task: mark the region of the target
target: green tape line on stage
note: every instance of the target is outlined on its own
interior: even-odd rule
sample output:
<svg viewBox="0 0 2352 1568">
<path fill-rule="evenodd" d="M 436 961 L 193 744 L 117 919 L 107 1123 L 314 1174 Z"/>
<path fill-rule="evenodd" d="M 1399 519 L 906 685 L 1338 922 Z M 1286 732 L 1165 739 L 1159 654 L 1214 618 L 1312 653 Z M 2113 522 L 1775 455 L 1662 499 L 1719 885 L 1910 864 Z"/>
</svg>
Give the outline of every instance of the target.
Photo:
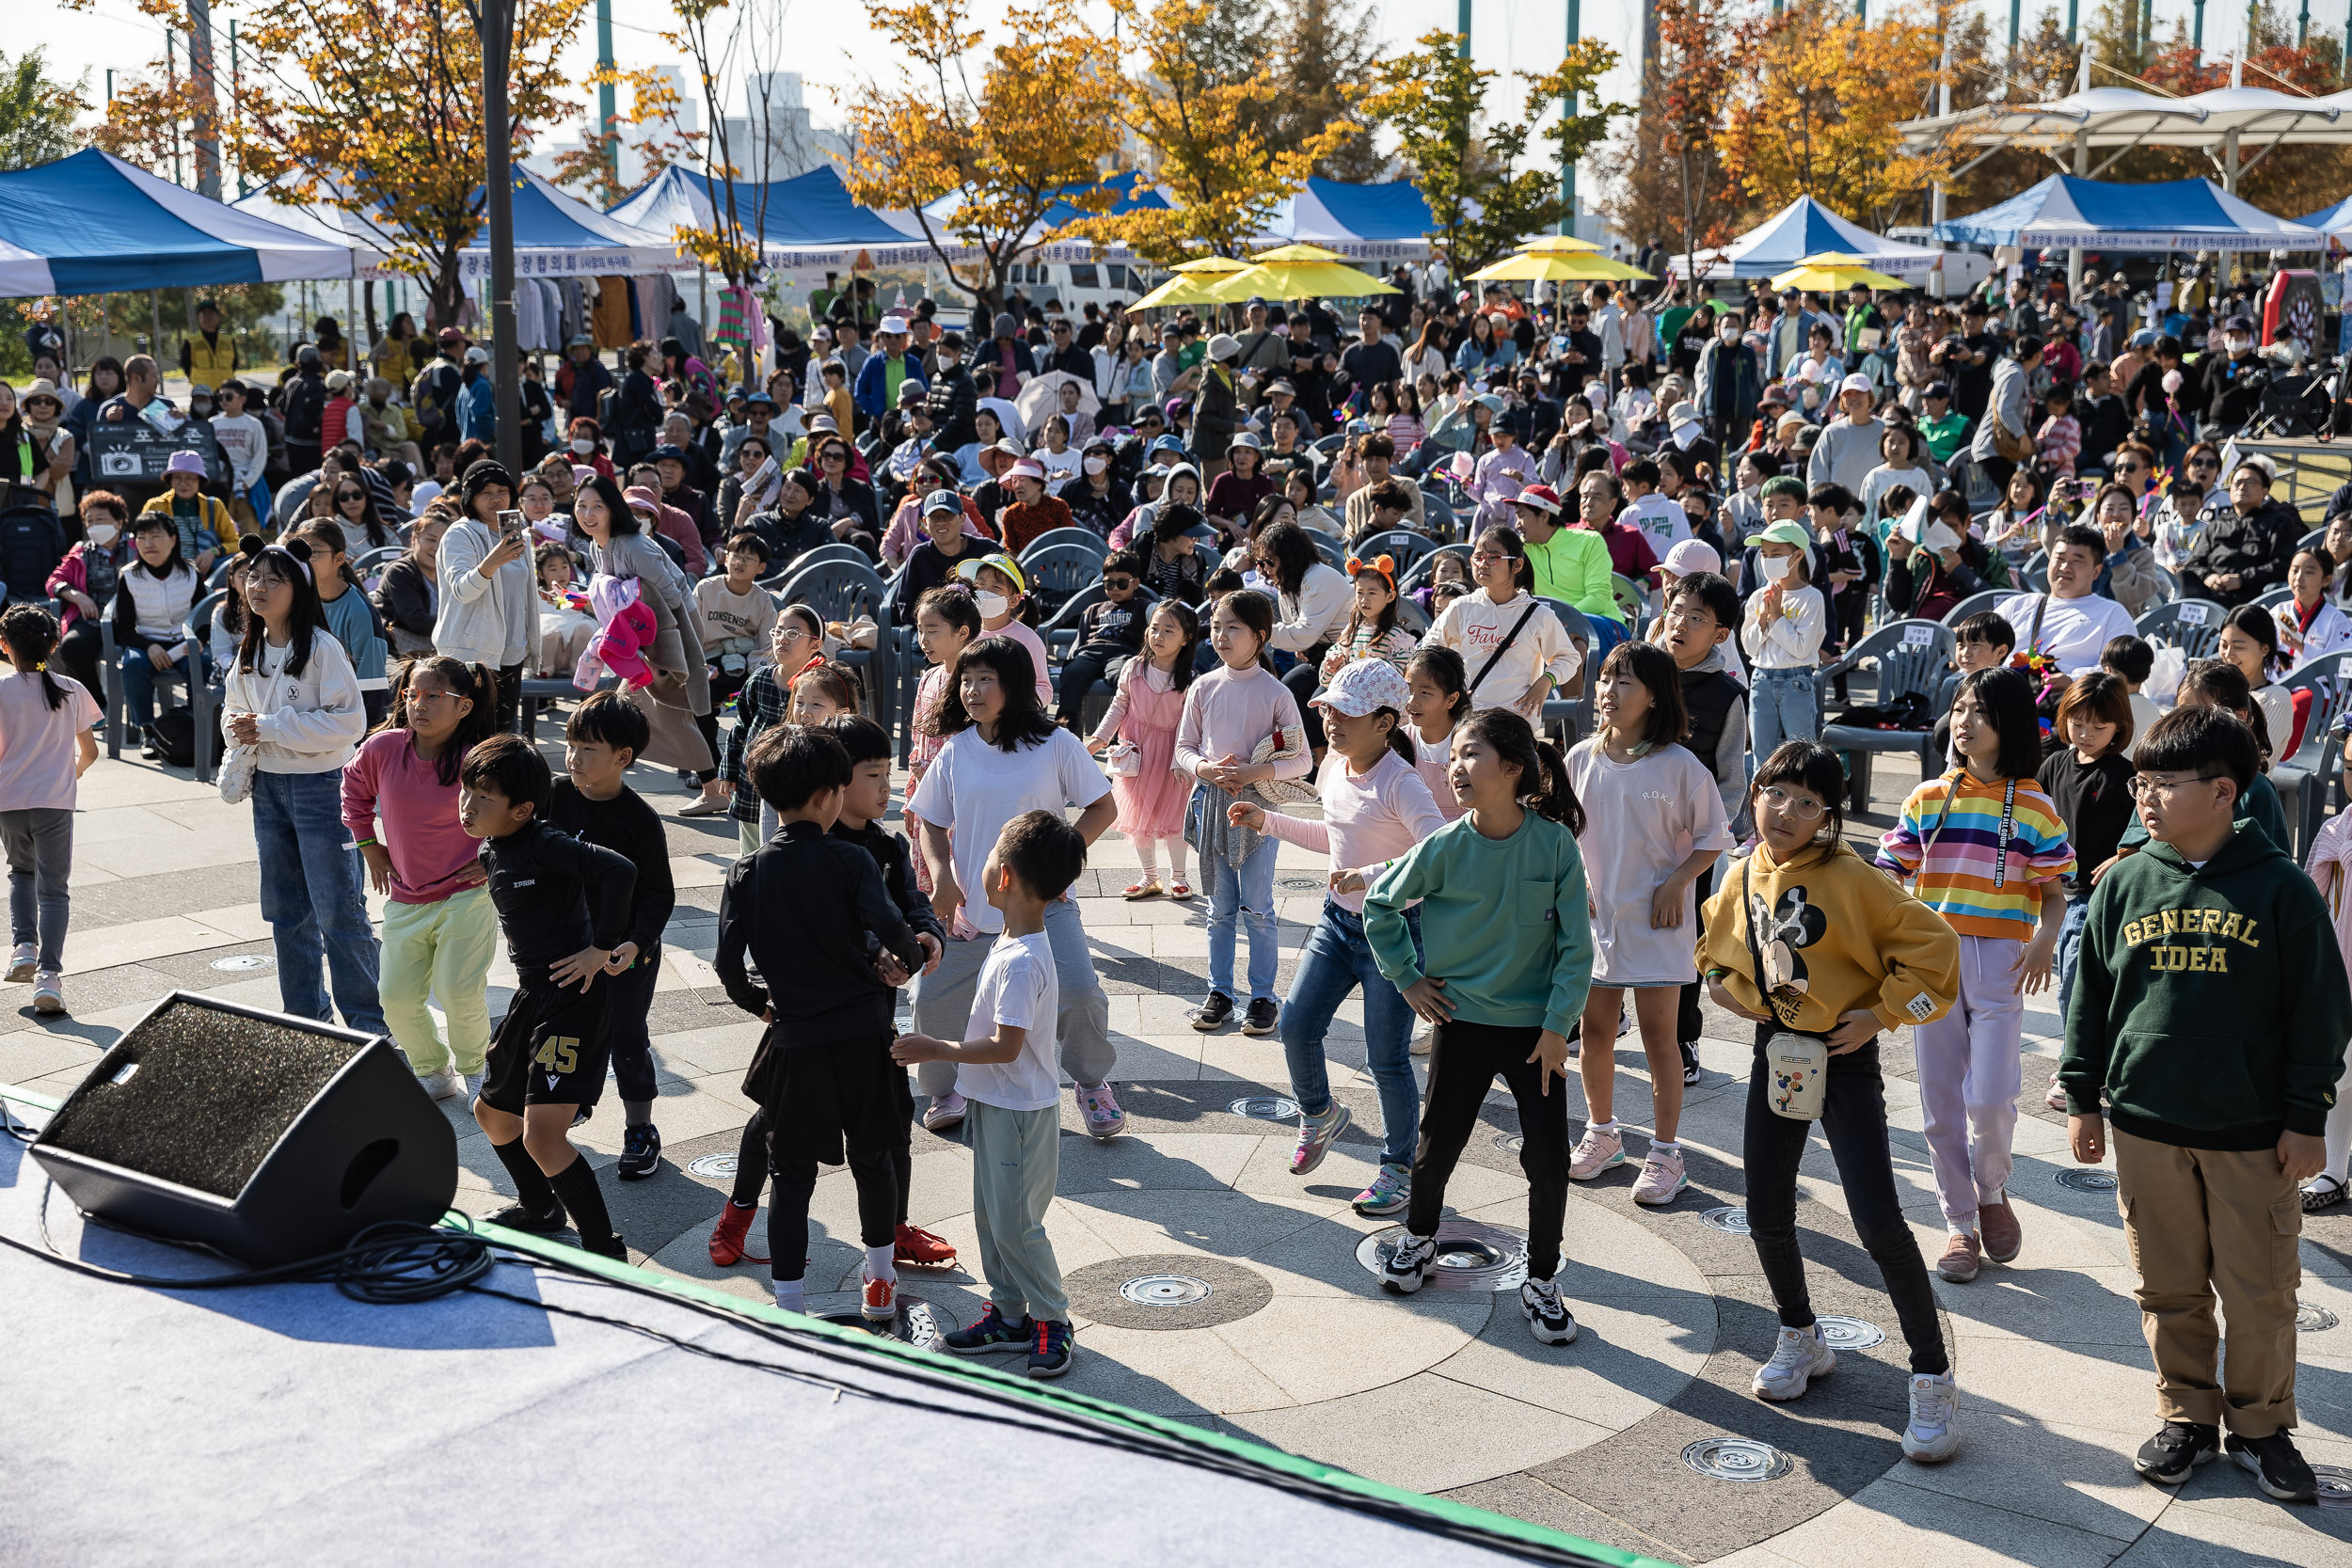
<svg viewBox="0 0 2352 1568">
<path fill-rule="evenodd" d="M 613 1260 L 541 1237 L 489 1225 L 452 1209 L 441 1223 L 472 1231 L 510 1251 L 550 1258 L 573 1268 L 651 1288 L 759 1321 L 824 1338 L 865 1354 L 905 1361 L 931 1376 L 968 1381 L 1049 1412 L 1075 1412 L 1160 1438 L 1220 1452 L 1251 1465 L 1416 1513 L 1489 1536 L 1553 1552 L 1568 1552 L 1614 1568 L 1671 1568 L 1664 1562 L 1441 1497 L 1416 1493 L 1262 1444 L 1081 1394 L 1049 1387 L 980 1365 L 948 1358 L 865 1332 L 776 1307 L 695 1281 Z M 60 1108 L 63 1097 L 0 1085 L 0 1099 L 49 1112 Z"/>
<path fill-rule="evenodd" d="M 1615 1568 L 1671 1568 L 1661 1561 L 1448 1499 L 1400 1488 L 1259 1443 L 1074 1392 L 1046 1387 L 986 1366 L 943 1356 L 891 1339 L 758 1302 L 698 1282 L 620 1262 L 541 1237 L 487 1224 L 453 1211 L 443 1223 L 464 1226 L 513 1251 L 560 1256 L 565 1265 L 653 1287 L 751 1318 L 828 1338 L 864 1353 L 909 1361 L 929 1374 L 970 1381 L 1050 1411 L 1075 1411 L 1162 1438 L 1216 1450 L 1249 1464 L 1424 1514 L 1494 1537 L 1556 1552 L 1566 1551 Z"/>
</svg>

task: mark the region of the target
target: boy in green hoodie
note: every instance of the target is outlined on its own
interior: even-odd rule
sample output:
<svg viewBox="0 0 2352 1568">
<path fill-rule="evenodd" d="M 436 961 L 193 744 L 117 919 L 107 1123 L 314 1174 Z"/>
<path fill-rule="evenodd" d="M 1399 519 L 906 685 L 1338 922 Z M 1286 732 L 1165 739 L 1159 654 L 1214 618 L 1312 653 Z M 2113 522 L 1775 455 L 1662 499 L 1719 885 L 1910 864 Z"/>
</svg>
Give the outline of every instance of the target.
<svg viewBox="0 0 2352 1568">
<path fill-rule="evenodd" d="M 2133 792 L 2153 844 L 2100 879 L 2090 904 L 2059 1072 L 2074 1154 L 2084 1164 L 2102 1161 L 2112 1121 L 2120 1206 L 2139 1277 L 2136 1293 L 2156 1370 L 2160 1432 L 2139 1449 L 2135 1468 L 2149 1481 L 2175 1486 L 2221 1451 L 2219 1426 L 2228 1425 L 2227 1452 L 2276 1498 L 2314 1501 L 2315 1476 L 2294 1447 L 2299 1183 L 2322 1167 L 2324 1125 L 2352 1032 L 2352 1002 L 2327 905 L 2284 853 L 2237 812 L 2259 765 L 2251 730 L 2221 708 L 2181 708 L 2158 721 L 2137 747 Z M 2213 1299 L 2218 1294 L 2227 1324 L 2227 1367 L 2220 1367 Z"/>
</svg>

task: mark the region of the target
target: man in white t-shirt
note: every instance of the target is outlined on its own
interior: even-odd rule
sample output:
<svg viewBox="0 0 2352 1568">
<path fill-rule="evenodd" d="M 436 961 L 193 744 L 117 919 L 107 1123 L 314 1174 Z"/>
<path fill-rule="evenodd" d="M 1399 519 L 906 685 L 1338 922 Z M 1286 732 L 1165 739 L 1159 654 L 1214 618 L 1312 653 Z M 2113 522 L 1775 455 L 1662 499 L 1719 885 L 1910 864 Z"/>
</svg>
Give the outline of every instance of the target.
<svg viewBox="0 0 2352 1568">
<path fill-rule="evenodd" d="M 1996 609 L 2017 632 L 2020 652 L 2040 651 L 2053 657 L 2061 673 L 2070 677 L 2099 667 L 2103 648 L 2115 637 L 2136 634 L 2135 623 L 2122 605 L 2092 591 L 2106 555 L 2105 541 L 2098 529 L 2075 523 L 2063 530 L 2048 563 L 2049 594 L 2027 593 L 2009 596 Z"/>
</svg>

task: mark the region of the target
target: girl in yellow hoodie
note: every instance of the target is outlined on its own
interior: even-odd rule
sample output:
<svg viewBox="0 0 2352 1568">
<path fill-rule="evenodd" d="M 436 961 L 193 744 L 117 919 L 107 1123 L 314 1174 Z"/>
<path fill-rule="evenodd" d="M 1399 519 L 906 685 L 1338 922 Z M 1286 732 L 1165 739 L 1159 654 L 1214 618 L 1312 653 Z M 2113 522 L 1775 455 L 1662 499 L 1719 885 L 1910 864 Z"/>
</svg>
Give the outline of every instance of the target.
<svg viewBox="0 0 2352 1568">
<path fill-rule="evenodd" d="M 1814 1320 L 1796 1236 L 1795 1182 L 1812 1124 L 1772 1111 L 1765 1042 L 1782 1031 L 1825 1039 L 1831 1051 L 1821 1127 L 1836 1164 L 1851 1219 L 1881 1272 L 1910 1352 L 1910 1419 L 1902 1441 L 1907 1455 L 1924 1464 L 1945 1460 L 1958 1448 L 1957 1396 L 1926 1265 L 1900 1209 L 1891 1167 L 1877 1037 L 1881 1032 L 1938 1018 L 1950 1007 L 1958 984 L 1959 942 L 1950 927 L 1844 843 L 1839 807 L 1846 787 L 1836 754 L 1813 742 L 1790 740 L 1772 752 L 1751 785 L 1749 803 L 1760 840 L 1751 857 L 1727 868 L 1706 911 L 1698 958 L 1717 1005 L 1757 1024 L 1743 1147 L 1749 1228 L 1782 1323 L 1776 1351 L 1753 1380 L 1754 1392 L 1770 1402 L 1795 1400 L 1836 1364 Z"/>
</svg>

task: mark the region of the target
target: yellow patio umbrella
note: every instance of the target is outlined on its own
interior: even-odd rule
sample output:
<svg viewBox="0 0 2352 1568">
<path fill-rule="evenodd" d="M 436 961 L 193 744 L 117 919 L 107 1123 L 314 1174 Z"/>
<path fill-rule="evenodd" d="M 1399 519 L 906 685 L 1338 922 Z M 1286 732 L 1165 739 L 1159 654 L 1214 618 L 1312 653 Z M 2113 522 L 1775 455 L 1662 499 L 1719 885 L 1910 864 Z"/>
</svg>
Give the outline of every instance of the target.
<svg viewBox="0 0 2352 1568">
<path fill-rule="evenodd" d="M 1908 287 L 1902 280 L 1870 268 L 1857 256 L 1828 251 L 1804 258 L 1793 269 L 1771 279 L 1772 289 L 1829 293 L 1843 291 L 1857 283 L 1872 289 L 1900 289 Z"/>
<path fill-rule="evenodd" d="M 1400 293 L 1391 285 L 1335 260 L 1283 260 L 1262 263 L 1216 281 L 1207 290 L 1212 303 L 1238 303 L 1259 295 L 1268 299 L 1289 300 L 1311 297 L 1346 298 Z"/>
<path fill-rule="evenodd" d="M 1215 255 L 1210 255 L 1172 264 L 1169 270 L 1176 273 L 1202 277 L 1215 277 L 1247 270 L 1251 263 L 1237 259 Z"/>
<path fill-rule="evenodd" d="M 1470 275 L 1470 280 L 1489 281 L 1653 280 L 1652 276 L 1629 265 L 1600 255 L 1581 252 L 1555 254 L 1522 251 Z"/>
<path fill-rule="evenodd" d="M 1259 264 L 1272 264 L 1317 261 L 1343 262 L 1346 260 L 1342 253 L 1310 244 L 1295 243 L 1274 248 L 1259 254 L 1252 260 Z"/>
<path fill-rule="evenodd" d="M 1518 246 L 1518 252 L 1535 254 L 1576 254 L 1598 252 L 1601 248 L 1597 244 L 1570 235 L 1545 235 Z"/>
<path fill-rule="evenodd" d="M 1129 309 L 1143 309 L 1160 307 L 1202 306 L 1218 303 L 1217 297 L 1209 291 L 1219 276 L 1214 273 L 1203 276 L 1179 272 L 1131 305 Z"/>
</svg>

